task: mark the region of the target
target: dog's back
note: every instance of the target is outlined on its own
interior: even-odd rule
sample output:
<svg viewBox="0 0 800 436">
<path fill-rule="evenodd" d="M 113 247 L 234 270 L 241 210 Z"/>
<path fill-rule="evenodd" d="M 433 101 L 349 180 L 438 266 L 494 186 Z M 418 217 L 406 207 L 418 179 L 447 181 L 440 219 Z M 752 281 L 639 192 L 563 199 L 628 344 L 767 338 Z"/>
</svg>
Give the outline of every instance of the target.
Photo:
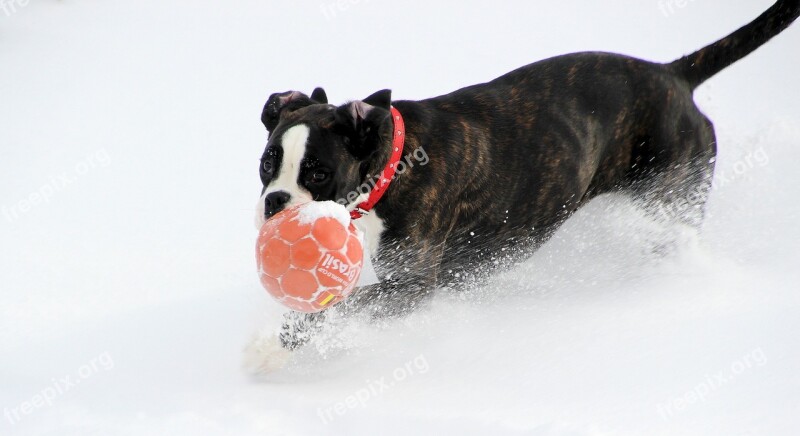
<svg viewBox="0 0 800 436">
<path fill-rule="evenodd" d="M 393 103 L 408 119 L 409 126 L 425 126 L 414 133 L 414 142 L 425 147 L 433 164 L 408 179 L 435 191 L 432 201 L 448 204 L 456 213 L 449 229 L 443 270 L 460 272 L 510 249 L 523 246 L 525 255 L 542 242 L 581 204 L 599 194 L 616 191 L 629 191 L 661 218 L 699 227 L 713 172 L 716 143 L 713 127 L 692 100 L 694 88 L 776 36 L 800 15 L 800 0 L 781 0 L 751 23 L 718 42 L 669 64 L 652 63 L 616 54 L 587 52 L 561 56 L 528 65 L 486 83 L 463 88 L 449 94 L 417 102 L 401 101 Z"/>
</svg>

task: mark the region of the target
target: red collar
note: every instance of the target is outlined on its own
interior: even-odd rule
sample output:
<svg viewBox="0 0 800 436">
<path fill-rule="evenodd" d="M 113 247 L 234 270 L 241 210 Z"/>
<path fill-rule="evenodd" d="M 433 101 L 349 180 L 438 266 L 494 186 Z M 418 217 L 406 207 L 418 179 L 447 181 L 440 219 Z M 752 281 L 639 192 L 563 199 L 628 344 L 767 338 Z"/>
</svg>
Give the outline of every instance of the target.
<svg viewBox="0 0 800 436">
<path fill-rule="evenodd" d="M 391 110 L 394 125 L 393 130 L 392 154 L 386 166 L 381 173 L 378 181 L 371 191 L 367 200 L 357 205 L 355 209 L 350 212 L 351 219 L 355 220 L 369 213 L 382 197 L 395 176 L 395 172 L 403 152 L 405 137 L 405 128 L 403 119 L 399 111 L 392 105 Z"/>
</svg>

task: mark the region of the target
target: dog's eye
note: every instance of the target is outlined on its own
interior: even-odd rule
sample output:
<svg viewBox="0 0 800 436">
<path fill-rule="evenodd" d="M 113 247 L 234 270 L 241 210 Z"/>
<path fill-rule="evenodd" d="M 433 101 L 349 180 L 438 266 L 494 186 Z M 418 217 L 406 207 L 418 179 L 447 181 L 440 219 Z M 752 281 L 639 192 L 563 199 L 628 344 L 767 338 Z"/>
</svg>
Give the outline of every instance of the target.
<svg viewBox="0 0 800 436">
<path fill-rule="evenodd" d="M 318 169 L 314 171 L 311 175 L 311 179 L 310 181 L 314 183 L 320 183 L 324 182 L 328 179 L 329 175 L 329 173 L 323 170 Z"/>
<path fill-rule="evenodd" d="M 267 173 L 271 173 L 273 169 L 273 165 L 271 161 L 264 161 L 262 165 L 262 169 Z"/>
</svg>

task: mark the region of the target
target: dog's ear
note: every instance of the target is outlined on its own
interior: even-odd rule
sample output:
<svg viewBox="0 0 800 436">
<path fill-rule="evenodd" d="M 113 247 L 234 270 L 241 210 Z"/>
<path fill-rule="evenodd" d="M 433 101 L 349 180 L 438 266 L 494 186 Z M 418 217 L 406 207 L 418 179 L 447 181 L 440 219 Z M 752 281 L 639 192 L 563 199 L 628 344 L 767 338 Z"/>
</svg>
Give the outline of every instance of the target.
<svg viewBox="0 0 800 436">
<path fill-rule="evenodd" d="M 306 95 L 297 91 L 289 91 L 281 93 L 273 93 L 268 99 L 262 111 L 261 120 L 270 133 L 278 126 L 282 112 L 290 106 L 295 110 L 308 105 L 312 104 L 311 99 Z"/>
<path fill-rule="evenodd" d="M 351 154 L 359 160 L 365 160 L 380 147 L 381 139 L 380 133 L 382 125 L 390 118 L 391 91 L 385 90 L 374 94 L 362 101 L 353 101 L 337 108 L 335 112 L 335 126 L 337 133 L 343 136 L 345 144 Z"/>
<path fill-rule="evenodd" d="M 310 105 L 322 103 L 327 104 L 327 96 L 325 92 L 322 88 L 316 88 L 310 97 L 305 94 L 298 91 L 289 91 L 281 93 L 275 93 L 270 96 L 265 105 L 262 112 L 261 119 L 267 130 L 271 133 L 279 123 L 282 115 L 289 113 Z"/>
<path fill-rule="evenodd" d="M 318 103 L 327 104 L 328 100 L 327 95 L 324 89 L 320 87 L 316 87 L 312 93 L 310 99 Z"/>
<path fill-rule="evenodd" d="M 382 108 L 390 111 L 391 103 L 391 97 L 392 91 L 388 89 L 383 89 L 385 90 L 377 91 L 362 101 L 373 106 Z"/>
</svg>

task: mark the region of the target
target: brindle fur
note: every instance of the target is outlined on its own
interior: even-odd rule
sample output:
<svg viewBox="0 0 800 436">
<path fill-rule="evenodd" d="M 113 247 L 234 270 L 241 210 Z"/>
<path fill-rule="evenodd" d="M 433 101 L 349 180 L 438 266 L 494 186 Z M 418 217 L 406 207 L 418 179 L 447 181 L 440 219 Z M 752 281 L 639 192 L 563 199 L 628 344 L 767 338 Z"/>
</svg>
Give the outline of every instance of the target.
<svg viewBox="0 0 800 436">
<path fill-rule="evenodd" d="M 609 53 L 580 53 L 561 56 L 525 66 L 487 83 L 471 86 L 442 96 L 420 101 L 391 101 L 389 91 L 382 91 L 364 100 L 370 116 L 365 120 L 346 119 L 357 102 L 337 108 L 326 104 L 318 89 L 311 98 L 296 92 L 273 95 L 267 105 L 281 122 L 265 123 L 270 131 L 282 131 L 301 122 L 341 136 L 354 135 L 341 124 L 372 128 L 373 139 L 360 141 L 358 151 L 330 143 L 330 153 L 359 155 L 360 165 L 343 166 L 335 192 L 314 199 L 331 200 L 362 183 L 366 174 L 377 174 L 389 158 L 393 128 L 388 105 L 394 105 L 405 118 L 407 151 L 423 148 L 431 161 L 425 166 L 416 166 L 395 179 L 375 209 L 386 225 L 375 265 L 384 283 L 363 288 L 335 309 L 345 312 L 369 308 L 380 314 L 407 312 L 438 286 L 476 268 L 510 248 L 535 249 L 581 205 L 599 194 L 627 190 L 644 204 L 668 205 L 698 191 L 703 202 L 709 190 L 716 151 L 714 127 L 693 102 L 693 91 L 701 83 L 771 39 L 798 17 L 800 0 L 779 1 L 754 22 L 716 43 L 670 64 L 658 64 Z M 324 318 L 324 313 L 312 315 L 289 314 L 281 336 L 283 345 L 291 349 L 305 343 Z M 696 227 L 703 219 L 702 206 L 672 218 Z M 291 106 L 281 103 L 290 94 Z"/>
</svg>

